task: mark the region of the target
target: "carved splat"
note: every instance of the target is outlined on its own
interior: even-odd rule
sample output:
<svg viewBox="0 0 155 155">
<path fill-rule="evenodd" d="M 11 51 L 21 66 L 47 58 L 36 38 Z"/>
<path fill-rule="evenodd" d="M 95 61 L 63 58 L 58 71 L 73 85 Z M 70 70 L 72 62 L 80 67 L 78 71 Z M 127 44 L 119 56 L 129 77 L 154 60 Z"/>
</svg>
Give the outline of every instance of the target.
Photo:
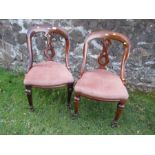
<svg viewBox="0 0 155 155">
<path fill-rule="evenodd" d="M 45 50 L 44 49 L 44 54 L 49 62 L 50 61 L 51 61 L 55 55 L 55 51 L 53 46 L 52 43 L 52 35 L 50 34 L 48 34 L 46 35 L 47 39 L 47 46 Z M 50 50 L 51 54 L 48 53 Z"/>
<path fill-rule="evenodd" d="M 123 83 L 125 84 L 125 64 L 128 58 L 131 46 L 130 42 L 127 37 L 119 33 L 108 31 L 99 31 L 97 32 L 93 32 L 89 34 L 84 43 L 83 52 L 83 61 L 81 67 L 80 73 L 80 77 L 82 77 L 82 76 L 85 71 L 86 59 L 88 48 L 88 43 L 92 40 L 98 38 L 104 40 L 103 45 L 103 49 L 99 56 L 98 60 L 99 66 L 100 64 L 99 68 L 103 68 L 104 69 L 109 62 L 108 52 L 108 48 L 112 40 L 116 40 L 120 42 L 124 45 L 124 52 L 121 60 L 120 73 L 120 77 Z M 102 62 L 103 58 L 105 58 L 105 63 Z"/>
<path fill-rule="evenodd" d="M 108 49 L 109 45 L 111 44 L 110 40 L 104 40 L 102 41 L 103 47 L 100 54 L 98 58 L 99 68 L 101 69 L 105 69 L 106 66 L 109 62 Z M 103 61 L 103 57 L 104 59 L 104 64 Z"/>
<path fill-rule="evenodd" d="M 42 32 L 45 33 L 45 37 L 47 38 L 47 44 L 45 49 L 44 50 L 44 54 L 48 60 L 52 60 L 53 56 L 54 58 L 55 52 L 54 47 L 52 43 L 52 39 L 54 38 L 54 34 L 58 34 L 64 38 L 65 40 L 65 58 L 66 66 L 69 70 L 70 66 L 69 68 L 69 55 L 70 43 L 68 35 L 68 33 L 63 29 L 56 27 L 47 26 L 43 25 L 44 26 L 35 26 L 29 29 L 27 35 L 27 42 L 29 54 L 29 63 L 27 71 L 28 71 L 32 68 L 33 62 L 33 58 L 34 54 L 33 56 L 32 43 L 32 38 L 36 35 L 34 34 Z M 49 52 L 50 50 L 51 54 Z"/>
<path fill-rule="evenodd" d="M 85 40 L 83 48 L 83 59 L 80 72 L 80 76 L 75 85 L 74 90 L 75 97 L 74 98 L 74 114 L 78 114 L 79 107 L 80 101 L 80 97 L 84 97 L 95 100 L 100 101 L 113 102 L 111 101 L 119 102 L 115 114 L 114 118 L 112 122 L 112 127 L 117 127 L 117 124 L 120 117 L 123 109 L 128 98 L 128 94 L 127 91 L 123 85 L 124 83 L 125 85 L 125 64 L 128 58 L 130 50 L 131 47 L 130 42 L 127 37 L 122 34 L 116 32 L 106 31 L 100 31 L 96 32 L 93 32 L 89 34 Z M 116 75 L 109 72 L 111 71 L 105 71 L 105 67 L 109 62 L 108 52 L 108 48 L 111 43 L 112 40 L 120 41 L 118 42 L 122 43 L 124 48 L 124 52 L 121 60 L 120 73 L 120 78 Z M 94 39 L 102 39 L 103 47 L 103 48 L 98 58 L 99 68 L 101 69 L 96 69 L 92 71 L 85 72 L 85 68 L 87 60 L 87 55 L 89 44 L 89 42 Z M 102 75 L 103 81 L 98 77 Z M 121 84 L 120 80 L 121 78 L 122 82 Z M 114 91 L 118 91 L 115 94 Z M 104 63 L 103 59 L 105 59 Z"/>
<path fill-rule="evenodd" d="M 43 25 L 41 26 L 35 26 L 29 29 L 27 33 L 27 44 L 29 55 L 29 62 L 26 76 L 25 77 L 29 76 L 29 71 L 31 70 L 32 75 L 31 73 L 29 80 L 28 81 L 32 81 L 30 82 L 24 82 L 26 88 L 26 92 L 28 100 L 30 107 L 31 110 L 33 110 L 32 93 L 32 87 L 47 88 L 51 88 L 67 86 L 67 107 L 70 108 L 71 106 L 71 97 L 73 89 L 73 86 L 74 80 L 71 81 L 70 77 L 68 75 L 72 73 L 69 73 L 69 55 L 70 43 L 68 34 L 64 29 L 47 25 Z M 64 53 L 65 51 L 65 56 L 66 70 L 63 66 L 62 68 L 60 65 L 61 64 L 56 62 L 54 67 L 52 68 L 51 65 L 52 67 L 53 62 L 47 62 L 47 64 L 44 60 L 44 65 L 45 63 L 47 68 L 48 64 L 50 68 L 51 67 L 51 70 L 46 70 L 45 68 L 45 72 L 39 72 L 45 67 L 42 67 L 42 64 L 37 66 L 39 68 L 36 70 L 31 69 L 36 65 L 33 65 L 34 59 L 34 52 L 32 46 L 33 46 L 32 42 L 32 38 L 36 36 L 37 37 L 36 33 L 42 33 L 45 35 L 46 41 L 46 46 L 43 52 L 46 57 L 48 61 L 52 61 L 52 59 L 55 55 L 55 51 L 54 49 L 53 42 L 52 42 L 56 35 L 57 34 L 64 38 L 65 40 L 65 48 Z M 63 78 L 62 79 L 63 82 L 58 82 L 55 80 L 52 82 L 48 78 L 46 78 L 50 81 L 48 86 L 48 84 L 43 82 L 47 80 L 46 79 L 45 77 L 49 77 L 49 75 L 56 71 L 55 66 L 59 67 L 59 65 L 62 69 L 62 71 L 65 77 Z M 38 81 L 36 80 L 32 80 L 30 79 L 34 79 L 36 72 L 43 73 L 38 75 L 42 76 L 43 74 L 47 74 L 47 76 L 44 76 L 41 78 L 42 82 L 38 84 L 37 84 L 33 81 Z M 60 72 L 56 75 L 60 75 L 61 72 L 59 68 L 58 72 Z M 66 77 L 65 73 L 66 74 L 68 74 Z M 68 73 L 67 73 L 67 69 L 68 69 Z M 54 80 L 55 78 L 55 77 L 53 78 Z M 48 72 L 50 71 L 51 73 Z M 40 78 L 39 76 L 38 79 Z"/>
</svg>

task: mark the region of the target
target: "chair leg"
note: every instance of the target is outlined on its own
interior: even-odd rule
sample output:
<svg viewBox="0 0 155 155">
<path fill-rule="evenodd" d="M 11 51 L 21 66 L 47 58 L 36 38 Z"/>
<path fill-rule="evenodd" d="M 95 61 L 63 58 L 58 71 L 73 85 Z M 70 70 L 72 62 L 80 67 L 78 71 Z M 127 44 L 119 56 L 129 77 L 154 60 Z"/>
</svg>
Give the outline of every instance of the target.
<svg viewBox="0 0 155 155">
<path fill-rule="evenodd" d="M 30 86 L 25 86 L 26 90 L 25 88 L 25 91 L 27 95 L 28 100 L 30 109 L 32 111 L 34 111 L 32 100 L 32 87 Z"/>
<path fill-rule="evenodd" d="M 125 106 L 125 102 L 124 101 L 122 105 L 122 102 L 119 102 L 117 105 L 117 111 L 116 109 L 114 120 L 112 121 L 112 125 L 111 123 L 112 128 L 117 127 L 118 121 Z"/>
<path fill-rule="evenodd" d="M 69 83 L 67 86 L 67 105 L 68 109 L 71 109 L 71 97 L 73 90 L 73 83 Z"/>
<path fill-rule="evenodd" d="M 79 106 L 80 96 L 76 94 L 75 93 L 74 102 L 74 114 L 77 115 L 78 115 L 79 110 Z"/>
</svg>

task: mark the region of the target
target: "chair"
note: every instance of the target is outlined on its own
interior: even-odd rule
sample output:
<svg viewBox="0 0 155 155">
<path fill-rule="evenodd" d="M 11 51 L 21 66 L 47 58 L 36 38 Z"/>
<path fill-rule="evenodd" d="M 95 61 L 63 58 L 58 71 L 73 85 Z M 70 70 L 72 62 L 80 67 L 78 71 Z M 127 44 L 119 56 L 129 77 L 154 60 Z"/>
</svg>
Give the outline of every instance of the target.
<svg viewBox="0 0 155 155">
<path fill-rule="evenodd" d="M 43 25 L 45 26 L 35 26 L 29 29 L 27 33 L 27 43 L 29 54 L 29 61 L 28 70 L 26 74 L 24 79 L 24 83 L 29 104 L 31 110 L 34 110 L 32 100 L 32 87 L 47 88 L 54 88 L 58 87 L 67 86 L 68 93 L 67 104 L 68 108 L 70 108 L 71 95 L 72 93 L 74 80 L 72 74 L 70 73 L 69 62 L 69 52 L 70 44 L 68 34 L 63 29 L 55 27 L 47 26 Z M 46 48 L 44 51 L 44 55 L 46 56 L 47 60 L 36 64 L 33 63 L 33 59 L 32 40 L 33 36 L 38 33 L 40 32 L 44 32 L 46 39 L 47 37 L 47 42 Z M 65 40 L 65 64 L 63 64 L 56 62 L 52 61 L 53 56 L 54 58 L 55 52 L 54 47 L 52 43 L 52 39 L 54 36 L 54 34 L 58 34 L 62 36 Z M 51 54 L 48 53 L 51 52 Z"/>
<path fill-rule="evenodd" d="M 119 33 L 112 32 L 108 31 L 97 31 L 99 32 L 94 32 L 89 34 L 87 38 L 85 40 L 83 48 L 83 59 L 81 68 L 80 72 L 80 76 L 74 88 L 75 95 L 74 100 L 74 107 L 75 105 L 74 111 L 76 115 L 78 114 L 80 97 L 82 96 L 85 97 L 99 101 L 117 101 L 118 103 L 117 108 L 114 119 L 113 119 L 112 123 L 112 127 L 116 127 L 119 118 L 127 100 L 128 100 L 128 93 L 125 86 L 125 64 L 127 59 L 129 55 L 130 47 L 130 43 L 127 37 Z M 120 72 L 120 76 L 117 75 L 111 72 L 106 70 L 106 66 L 109 62 L 108 52 L 108 48 L 110 45 L 112 40 L 115 40 L 120 42 L 123 44 L 124 50 L 123 56 L 121 61 Z M 90 41 L 97 38 L 102 40 L 103 46 L 102 50 L 98 58 L 99 68 L 92 71 L 85 71 L 86 59 L 87 55 L 88 45 Z M 104 64 L 103 62 L 103 57 L 105 60 Z"/>
</svg>

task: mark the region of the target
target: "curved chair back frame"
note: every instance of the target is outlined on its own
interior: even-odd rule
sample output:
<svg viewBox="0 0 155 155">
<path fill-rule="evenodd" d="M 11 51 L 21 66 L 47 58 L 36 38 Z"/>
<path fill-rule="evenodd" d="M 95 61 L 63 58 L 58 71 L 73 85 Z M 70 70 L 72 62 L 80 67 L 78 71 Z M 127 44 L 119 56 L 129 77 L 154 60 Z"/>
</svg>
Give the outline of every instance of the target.
<svg viewBox="0 0 155 155">
<path fill-rule="evenodd" d="M 121 42 L 122 44 L 123 42 L 124 51 L 121 62 L 120 73 L 120 77 L 123 83 L 125 84 L 125 65 L 126 61 L 128 58 L 131 46 L 130 42 L 127 37 L 119 33 L 108 31 L 99 31 L 97 32 L 93 32 L 90 34 L 89 34 L 84 43 L 83 52 L 83 60 L 81 68 L 80 75 L 81 77 L 83 74 L 85 69 L 87 53 L 88 49 L 88 43 L 92 40 L 98 38 L 102 39 L 103 47 L 103 48 L 100 54 L 98 59 L 99 67 L 100 68 L 105 68 L 106 66 L 109 62 L 108 52 L 108 48 L 111 43 L 111 40 L 116 40 Z M 105 58 L 105 62 L 103 65 L 102 61 L 102 58 Z"/>
<path fill-rule="evenodd" d="M 30 28 L 27 33 L 27 42 L 29 54 L 29 59 L 28 72 L 32 67 L 33 61 L 33 57 L 32 42 L 32 38 L 35 34 L 39 32 L 44 32 L 45 34 L 46 39 L 47 37 L 47 46 L 45 50 L 44 49 L 44 54 L 47 58 L 47 60 L 51 61 L 55 54 L 55 52 L 54 48 L 52 44 L 52 35 L 55 34 L 60 34 L 65 40 L 66 45 L 65 48 L 65 60 L 66 66 L 69 70 L 69 52 L 70 46 L 69 37 L 66 31 L 62 29 L 57 27 L 45 26 L 35 26 L 31 28 Z M 51 55 L 48 54 L 49 49 L 51 51 Z"/>
</svg>

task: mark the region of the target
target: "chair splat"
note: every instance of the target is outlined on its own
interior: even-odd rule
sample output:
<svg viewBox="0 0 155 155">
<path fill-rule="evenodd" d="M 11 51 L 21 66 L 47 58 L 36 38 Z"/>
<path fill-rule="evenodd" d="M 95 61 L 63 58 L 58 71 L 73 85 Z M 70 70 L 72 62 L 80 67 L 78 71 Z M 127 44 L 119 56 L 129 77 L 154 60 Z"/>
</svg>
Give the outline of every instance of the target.
<svg viewBox="0 0 155 155">
<path fill-rule="evenodd" d="M 52 61 L 53 57 L 54 57 L 56 52 L 55 53 L 54 47 L 52 43 L 52 36 L 50 35 L 45 36 L 47 37 L 47 46 L 44 50 L 44 54 L 46 57 L 48 61 Z M 51 54 L 48 53 L 50 50 Z"/>
<path fill-rule="evenodd" d="M 102 41 L 103 47 L 100 54 L 98 58 L 99 68 L 100 69 L 105 69 L 106 66 L 109 62 L 108 49 L 109 45 L 111 44 L 110 40 L 104 40 Z M 103 57 L 105 60 L 103 64 Z"/>
</svg>

